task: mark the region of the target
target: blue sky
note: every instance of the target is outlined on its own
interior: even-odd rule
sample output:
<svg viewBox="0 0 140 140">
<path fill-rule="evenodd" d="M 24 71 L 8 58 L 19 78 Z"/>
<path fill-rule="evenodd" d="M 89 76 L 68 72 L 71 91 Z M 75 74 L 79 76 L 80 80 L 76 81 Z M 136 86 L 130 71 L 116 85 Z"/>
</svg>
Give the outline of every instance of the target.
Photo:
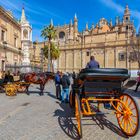
<svg viewBox="0 0 140 140">
<path fill-rule="evenodd" d="M 99 19 L 103 17 L 110 21 L 111 18 L 114 23 L 115 21 L 115 17 L 119 15 L 122 20 L 122 18 L 126 4 L 128 4 L 129 8 L 131 12 L 131 18 L 134 19 L 134 23 L 136 28 L 137 33 L 140 26 L 140 10 L 139 3 L 140 5 L 140 0 L 0 0 L 0 5 L 3 6 L 6 10 L 10 10 L 12 11 L 14 16 L 18 19 L 20 19 L 21 15 L 21 11 L 23 6 L 24 5 L 26 17 L 32 26 L 33 32 L 33 41 L 37 39 L 40 41 L 44 40 L 42 39 L 44 38 L 40 37 L 41 31 L 44 26 L 49 24 L 51 19 L 53 19 L 54 25 L 58 25 L 69 24 L 71 19 L 73 20 L 75 13 L 77 14 L 78 20 L 78 27 L 79 31 L 81 31 L 85 29 L 85 25 L 87 22 L 90 28 L 93 22 L 95 25 L 99 20 Z"/>
</svg>

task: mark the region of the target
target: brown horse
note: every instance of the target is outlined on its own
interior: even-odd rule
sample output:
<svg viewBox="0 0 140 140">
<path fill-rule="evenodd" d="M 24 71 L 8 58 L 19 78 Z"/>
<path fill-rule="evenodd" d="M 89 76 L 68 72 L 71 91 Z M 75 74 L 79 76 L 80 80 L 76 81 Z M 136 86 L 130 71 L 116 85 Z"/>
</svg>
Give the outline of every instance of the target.
<svg viewBox="0 0 140 140">
<path fill-rule="evenodd" d="M 54 80 L 54 73 L 50 72 L 38 73 L 32 72 L 34 73 L 30 73 L 24 74 L 24 75 L 22 79 L 27 83 L 26 85 L 26 89 L 28 96 L 29 94 L 28 89 L 31 83 L 32 84 L 40 84 L 40 96 L 43 95 L 43 91 L 46 83 L 47 82 L 50 80 Z"/>
</svg>

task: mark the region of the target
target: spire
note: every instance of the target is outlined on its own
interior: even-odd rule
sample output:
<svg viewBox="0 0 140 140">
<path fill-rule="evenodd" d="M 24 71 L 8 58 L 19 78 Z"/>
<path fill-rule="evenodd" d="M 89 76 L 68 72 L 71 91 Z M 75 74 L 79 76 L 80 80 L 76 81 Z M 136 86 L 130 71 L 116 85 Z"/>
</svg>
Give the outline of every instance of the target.
<svg viewBox="0 0 140 140">
<path fill-rule="evenodd" d="M 77 21 L 77 16 L 75 12 L 74 21 Z"/>
<path fill-rule="evenodd" d="M 24 10 L 24 6 L 22 9 L 21 22 L 25 22 L 26 20 L 25 11 Z"/>
<path fill-rule="evenodd" d="M 128 6 L 127 4 L 124 12 L 124 15 L 130 15 L 130 11 L 128 7 Z"/>
<path fill-rule="evenodd" d="M 99 26 L 97 22 L 96 27 L 97 29 Z"/>
<path fill-rule="evenodd" d="M 92 22 L 92 29 L 94 29 L 94 24 Z"/>
<path fill-rule="evenodd" d="M 130 21 L 130 11 L 128 7 L 128 5 L 126 5 L 126 7 L 124 11 L 123 22 L 124 23 L 129 23 Z"/>
<path fill-rule="evenodd" d="M 116 16 L 115 24 L 118 25 L 119 23 L 119 18 L 120 17 Z"/>
<path fill-rule="evenodd" d="M 53 19 L 51 19 L 50 24 L 52 27 L 53 25 Z"/>
<path fill-rule="evenodd" d="M 86 31 L 88 31 L 88 23 L 86 23 Z"/>
</svg>

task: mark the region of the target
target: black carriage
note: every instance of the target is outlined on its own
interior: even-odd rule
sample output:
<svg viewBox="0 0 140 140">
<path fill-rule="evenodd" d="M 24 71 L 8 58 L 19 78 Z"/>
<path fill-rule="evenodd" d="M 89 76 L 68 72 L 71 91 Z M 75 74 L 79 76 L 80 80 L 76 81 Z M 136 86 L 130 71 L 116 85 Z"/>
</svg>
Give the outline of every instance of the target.
<svg viewBox="0 0 140 140">
<path fill-rule="evenodd" d="M 75 109 L 75 116 L 77 121 L 77 125 L 79 136 L 82 137 L 82 128 L 81 117 L 84 116 L 88 116 L 97 114 L 100 110 L 100 104 L 102 103 L 106 104 L 110 104 L 113 109 L 115 109 L 115 112 L 118 123 L 121 129 L 125 134 L 129 136 L 133 136 L 138 132 L 139 126 L 139 113 L 138 106 L 136 102 L 133 97 L 128 94 L 123 92 L 123 84 L 130 76 L 127 69 L 101 68 L 103 69 L 89 69 L 85 68 L 87 69 L 82 69 L 77 78 L 72 86 L 72 89 L 70 93 L 70 106 Z M 92 110 L 91 107 L 91 103 L 97 103 L 97 112 Z"/>
</svg>

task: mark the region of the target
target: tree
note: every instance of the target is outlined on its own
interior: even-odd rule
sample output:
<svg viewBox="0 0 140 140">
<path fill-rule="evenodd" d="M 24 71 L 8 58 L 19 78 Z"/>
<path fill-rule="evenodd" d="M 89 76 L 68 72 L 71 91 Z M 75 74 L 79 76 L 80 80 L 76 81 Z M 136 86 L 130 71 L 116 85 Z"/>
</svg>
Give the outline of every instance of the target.
<svg viewBox="0 0 140 140">
<path fill-rule="evenodd" d="M 60 51 L 59 50 L 55 45 L 55 44 L 51 42 L 50 47 L 50 55 L 52 67 L 53 72 L 54 71 L 53 66 L 53 60 L 56 60 L 60 55 Z M 45 58 L 48 58 L 48 45 L 45 45 L 43 50 Z"/>
<path fill-rule="evenodd" d="M 51 71 L 50 68 L 51 57 L 50 53 L 51 43 L 52 39 L 55 39 L 56 35 L 56 31 L 53 25 L 52 20 L 49 26 L 45 26 L 42 30 L 41 32 L 41 36 L 44 37 L 45 40 L 48 39 L 48 71 Z"/>
<path fill-rule="evenodd" d="M 140 37 L 135 37 L 137 38 L 132 38 L 131 42 L 131 46 L 133 51 L 131 52 L 130 52 L 129 56 L 129 60 L 132 62 L 137 62 L 138 63 L 138 67 L 140 70 Z"/>
</svg>

